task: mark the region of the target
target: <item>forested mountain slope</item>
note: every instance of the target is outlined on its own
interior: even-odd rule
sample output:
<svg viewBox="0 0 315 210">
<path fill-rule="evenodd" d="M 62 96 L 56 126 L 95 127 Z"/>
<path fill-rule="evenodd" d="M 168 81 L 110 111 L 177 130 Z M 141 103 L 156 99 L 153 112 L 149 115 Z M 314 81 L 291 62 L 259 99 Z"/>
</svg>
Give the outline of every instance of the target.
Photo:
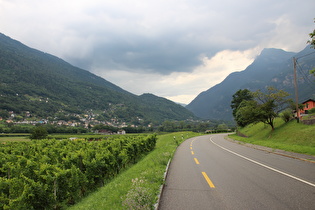
<svg viewBox="0 0 315 210">
<path fill-rule="evenodd" d="M 0 33 L 0 110 L 13 111 L 17 113 L 27 111 L 36 116 L 45 118 L 54 116 L 59 112 L 82 114 L 92 110 L 97 110 L 101 113 L 101 118 L 106 119 L 117 118 L 129 122 L 142 120 L 148 122 L 161 122 L 166 119 L 173 120 L 184 120 L 194 116 L 191 112 L 179 105 L 169 100 L 152 95 L 151 101 L 146 100 L 144 96 L 137 96 L 85 70 L 73 66 L 59 58 L 49 54 L 30 48 L 15 40 Z M 152 103 L 153 99 L 156 103 Z"/>
<path fill-rule="evenodd" d="M 309 74 L 309 70 L 315 67 L 315 50 L 307 46 L 305 49 L 298 53 L 287 52 L 279 49 L 264 49 L 251 65 L 248 66 L 244 71 L 231 73 L 225 80 L 211 88 L 199 94 L 186 108 L 192 111 L 197 116 L 206 119 L 210 119 L 233 120 L 232 111 L 230 107 L 232 96 L 237 90 L 246 88 L 252 91 L 260 89 L 263 90 L 268 86 L 272 86 L 279 89 L 283 89 L 291 94 L 291 98 L 294 98 L 293 71 L 293 64 L 292 57 L 298 58 L 298 74 L 299 92 L 301 101 L 310 98 L 315 97 L 315 80 L 314 76 Z"/>
</svg>

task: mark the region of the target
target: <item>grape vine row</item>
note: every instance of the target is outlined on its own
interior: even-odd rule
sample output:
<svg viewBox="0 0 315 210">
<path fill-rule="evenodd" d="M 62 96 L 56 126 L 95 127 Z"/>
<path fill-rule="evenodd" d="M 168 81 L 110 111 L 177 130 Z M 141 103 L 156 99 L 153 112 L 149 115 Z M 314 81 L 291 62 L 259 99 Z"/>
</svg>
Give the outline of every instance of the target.
<svg viewBox="0 0 315 210">
<path fill-rule="evenodd" d="M 141 157 L 154 149 L 157 138 L 155 134 L 146 136 L 122 136 L 106 138 L 100 141 L 89 141 L 79 140 L 75 141 L 67 140 L 44 140 L 25 142 L 11 142 L 1 145 L 0 150 L 0 209 L 61 209 L 68 205 L 73 204 L 88 193 L 93 191 L 104 184 L 115 176 L 128 165 L 133 164 Z"/>
</svg>

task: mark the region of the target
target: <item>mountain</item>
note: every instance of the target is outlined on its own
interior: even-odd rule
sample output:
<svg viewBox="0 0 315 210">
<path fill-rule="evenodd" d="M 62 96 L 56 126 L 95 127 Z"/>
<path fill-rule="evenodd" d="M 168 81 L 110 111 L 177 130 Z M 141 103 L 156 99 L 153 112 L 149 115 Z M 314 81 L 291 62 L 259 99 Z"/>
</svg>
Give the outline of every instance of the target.
<svg viewBox="0 0 315 210">
<path fill-rule="evenodd" d="M 52 55 L 27 47 L 27 46 L 0 33 L 0 110 L 13 111 L 17 113 L 25 112 L 29 112 L 33 115 L 40 117 L 55 117 L 61 113 L 65 115 L 70 113 L 74 114 L 85 114 L 92 111 L 98 114 L 98 118 L 104 120 L 117 119 L 127 122 L 161 122 L 165 120 L 183 120 L 194 117 L 192 113 L 183 107 L 169 100 L 152 95 L 145 94 L 141 96 L 135 95 L 113 84 L 102 78 L 95 75 L 88 71 L 73 66 L 61 59 Z"/>
<path fill-rule="evenodd" d="M 186 108 L 191 111 L 197 116 L 204 119 L 210 119 L 233 120 L 232 111 L 230 107 L 232 96 L 237 90 L 246 88 L 252 91 L 260 89 L 263 91 L 267 86 L 272 86 L 286 91 L 290 93 L 292 98 L 294 98 L 293 71 L 293 57 L 298 58 L 298 79 L 300 99 L 307 99 L 315 96 L 315 77 L 307 72 L 315 66 L 315 50 L 307 46 L 305 49 L 298 53 L 288 52 L 278 49 L 264 49 L 259 56 L 255 59 L 253 63 L 244 70 L 240 72 L 233 72 L 220 83 L 209 89 L 199 94 Z"/>
</svg>

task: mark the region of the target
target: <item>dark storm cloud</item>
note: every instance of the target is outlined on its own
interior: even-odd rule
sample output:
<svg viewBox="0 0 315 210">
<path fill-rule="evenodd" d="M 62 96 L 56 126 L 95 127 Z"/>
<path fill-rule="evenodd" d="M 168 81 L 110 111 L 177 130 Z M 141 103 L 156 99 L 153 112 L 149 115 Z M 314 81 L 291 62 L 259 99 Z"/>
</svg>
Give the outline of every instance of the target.
<svg viewBox="0 0 315 210">
<path fill-rule="evenodd" d="M 94 68 L 115 69 L 130 70 L 134 69 L 137 71 L 156 71 L 165 74 L 176 71 L 182 72 L 191 71 L 192 68 L 201 64 L 200 55 L 201 49 L 188 43 L 181 42 L 178 37 L 171 37 L 167 39 L 152 39 L 144 38 L 140 39 L 138 38 L 124 37 L 124 39 L 114 38 L 113 36 L 110 43 L 105 43 L 103 42 L 97 43 L 97 46 L 92 47 L 92 51 L 88 53 L 84 59 L 80 59 L 82 64 L 85 60 L 84 66 L 89 69 Z"/>
</svg>

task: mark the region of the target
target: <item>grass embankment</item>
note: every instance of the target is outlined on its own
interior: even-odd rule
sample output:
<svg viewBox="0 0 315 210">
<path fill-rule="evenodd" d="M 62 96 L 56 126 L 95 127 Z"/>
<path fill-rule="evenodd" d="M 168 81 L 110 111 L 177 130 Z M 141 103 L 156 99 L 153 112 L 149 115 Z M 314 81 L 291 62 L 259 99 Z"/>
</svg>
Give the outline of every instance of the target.
<svg viewBox="0 0 315 210">
<path fill-rule="evenodd" d="M 175 133 L 160 135 L 158 137 L 156 148 L 149 154 L 141 160 L 135 165 L 123 172 L 106 185 L 90 195 L 69 209 L 103 209 L 101 210 L 110 209 L 152 209 L 154 205 L 157 201 L 160 188 L 163 183 L 165 169 L 169 160 L 172 156 L 178 144 L 188 138 L 199 135 L 200 134 L 189 132 L 178 132 L 180 133 Z M 174 136 L 176 137 L 174 142 Z"/>
<path fill-rule="evenodd" d="M 230 135 L 231 138 L 237 140 L 248 143 L 259 145 L 282 150 L 311 155 L 315 156 L 315 125 L 305 125 L 301 123 L 297 123 L 295 120 L 285 123 L 280 119 L 275 119 L 275 129 L 272 133 L 270 126 L 262 123 L 254 124 L 244 127 L 238 131 L 247 136 L 247 138 L 238 136 L 236 134 Z"/>
</svg>

